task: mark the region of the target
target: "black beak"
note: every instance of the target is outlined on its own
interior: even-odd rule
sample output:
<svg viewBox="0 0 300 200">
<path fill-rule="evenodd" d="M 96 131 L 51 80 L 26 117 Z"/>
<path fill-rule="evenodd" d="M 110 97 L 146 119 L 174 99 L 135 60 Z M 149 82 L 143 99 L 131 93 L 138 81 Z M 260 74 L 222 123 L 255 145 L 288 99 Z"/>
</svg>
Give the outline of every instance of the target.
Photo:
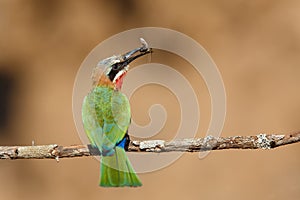
<svg viewBox="0 0 300 200">
<path fill-rule="evenodd" d="M 116 63 L 112 66 L 112 70 L 110 71 L 108 75 L 111 81 L 113 81 L 116 75 L 119 71 L 124 69 L 127 65 L 136 59 L 149 53 L 152 53 L 152 49 L 148 47 L 148 45 L 146 41 L 142 38 L 140 38 L 140 40 L 142 44 L 142 46 L 126 53 L 122 55 L 121 54 L 122 59 L 121 61 Z"/>
<path fill-rule="evenodd" d="M 148 47 L 148 45 L 146 41 L 142 38 L 140 38 L 140 40 L 142 44 L 142 46 L 126 53 L 122 55 L 123 59 L 123 61 L 121 62 L 124 67 L 128 65 L 130 63 L 136 59 L 149 53 L 152 53 L 152 49 Z"/>
</svg>

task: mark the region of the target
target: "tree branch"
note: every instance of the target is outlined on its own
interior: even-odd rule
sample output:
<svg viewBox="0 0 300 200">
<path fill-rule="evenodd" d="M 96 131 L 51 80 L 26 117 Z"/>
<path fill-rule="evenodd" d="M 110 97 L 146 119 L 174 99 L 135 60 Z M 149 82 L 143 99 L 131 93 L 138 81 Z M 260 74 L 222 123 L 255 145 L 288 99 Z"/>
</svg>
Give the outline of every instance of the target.
<svg viewBox="0 0 300 200">
<path fill-rule="evenodd" d="M 254 136 L 242 136 L 220 137 L 217 138 L 212 136 L 208 136 L 204 138 L 184 139 L 180 139 L 171 141 L 157 140 L 135 141 L 131 141 L 127 150 L 129 152 L 154 152 L 158 153 L 165 152 L 194 152 L 214 150 L 233 149 L 270 149 L 294 143 L 300 142 L 300 132 L 285 135 L 265 134 L 261 134 Z M 29 146 L 0 146 L 0 159 L 50 159 L 67 158 L 100 155 L 98 149 L 89 145 L 80 145 L 62 146 L 55 144 L 49 144 L 51 145 Z"/>
</svg>

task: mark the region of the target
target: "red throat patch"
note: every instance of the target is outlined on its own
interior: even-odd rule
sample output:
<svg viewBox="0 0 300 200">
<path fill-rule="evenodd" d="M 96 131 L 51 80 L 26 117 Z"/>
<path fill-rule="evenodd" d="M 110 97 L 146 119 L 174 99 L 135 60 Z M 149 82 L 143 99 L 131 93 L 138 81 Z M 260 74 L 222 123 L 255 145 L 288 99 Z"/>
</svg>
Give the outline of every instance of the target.
<svg viewBox="0 0 300 200">
<path fill-rule="evenodd" d="M 123 82 L 123 80 L 127 72 L 125 72 L 119 76 L 115 81 L 115 85 L 117 90 L 120 90 L 122 86 Z"/>
</svg>

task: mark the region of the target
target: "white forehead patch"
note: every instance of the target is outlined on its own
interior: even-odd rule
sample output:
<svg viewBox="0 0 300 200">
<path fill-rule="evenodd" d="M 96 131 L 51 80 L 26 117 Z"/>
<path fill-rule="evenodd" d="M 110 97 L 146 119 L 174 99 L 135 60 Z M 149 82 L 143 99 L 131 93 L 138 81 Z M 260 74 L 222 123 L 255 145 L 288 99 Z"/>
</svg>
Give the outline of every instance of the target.
<svg viewBox="0 0 300 200">
<path fill-rule="evenodd" d="M 114 55 L 113 56 L 106 58 L 100 61 L 97 65 L 98 66 L 110 66 L 118 62 L 120 62 L 120 60 L 118 56 Z"/>
</svg>

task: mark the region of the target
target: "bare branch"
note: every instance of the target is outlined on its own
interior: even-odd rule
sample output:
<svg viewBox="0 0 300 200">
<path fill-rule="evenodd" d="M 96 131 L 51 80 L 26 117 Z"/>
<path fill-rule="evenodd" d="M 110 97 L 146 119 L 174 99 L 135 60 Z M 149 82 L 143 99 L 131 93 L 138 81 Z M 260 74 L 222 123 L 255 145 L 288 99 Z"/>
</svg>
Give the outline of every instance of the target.
<svg viewBox="0 0 300 200">
<path fill-rule="evenodd" d="M 296 132 L 296 133 L 284 135 L 266 134 L 261 134 L 254 136 L 242 136 L 220 137 L 217 138 L 212 136 L 208 136 L 204 138 L 184 139 L 175 140 L 171 141 L 157 140 L 135 141 L 131 141 L 127 150 L 129 152 L 154 152 L 158 153 L 163 152 L 193 152 L 228 149 L 272 149 L 277 147 L 294 143 L 300 142 L 300 132 Z M 0 159 L 50 159 L 67 158 L 100 155 L 98 149 L 89 145 L 80 145 L 62 146 L 55 144 L 49 144 L 51 145 L 31 146 L 0 146 Z"/>
</svg>

